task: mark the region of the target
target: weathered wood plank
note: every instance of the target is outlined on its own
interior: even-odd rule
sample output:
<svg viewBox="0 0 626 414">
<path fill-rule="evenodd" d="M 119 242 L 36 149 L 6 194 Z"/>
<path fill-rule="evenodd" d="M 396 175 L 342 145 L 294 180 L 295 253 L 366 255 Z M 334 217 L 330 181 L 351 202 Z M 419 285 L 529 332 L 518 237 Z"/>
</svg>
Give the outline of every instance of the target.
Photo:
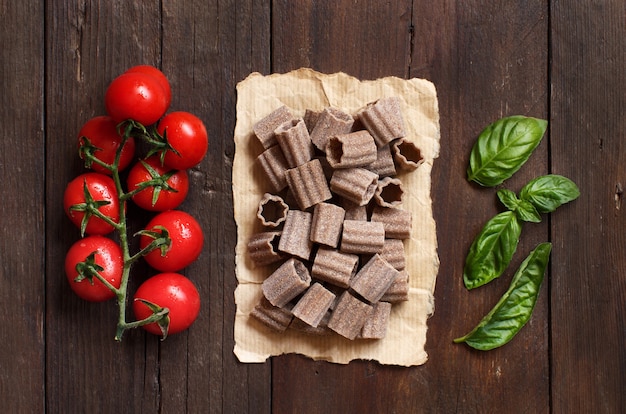
<svg viewBox="0 0 626 414">
<path fill-rule="evenodd" d="M 551 8 L 552 22 L 552 120 L 551 134 L 552 172 L 567 176 L 577 183 L 581 191 L 580 199 L 553 215 L 552 228 L 555 249 L 553 253 L 551 294 L 552 302 L 552 406 L 555 413 L 582 412 L 612 413 L 622 411 L 626 405 L 626 284 L 626 208 L 623 191 L 626 186 L 626 147 L 624 137 L 626 114 L 626 7 L 623 1 L 586 2 L 573 3 L 554 1 Z"/>
<path fill-rule="evenodd" d="M 91 117 L 104 114 L 104 93 L 109 82 L 133 64 L 140 63 L 158 64 L 160 57 L 160 10 L 158 2 L 124 2 L 112 7 L 107 3 L 87 2 L 51 2 L 47 5 L 46 84 L 46 188 L 47 192 L 46 239 L 46 289 L 47 295 L 46 318 L 47 412 L 90 412 L 96 407 L 106 407 L 106 411 L 125 412 L 156 411 L 160 403 L 158 344 L 144 339 L 144 335 L 139 331 L 127 332 L 121 345 L 113 340 L 117 316 L 115 303 L 92 304 L 83 301 L 72 293 L 63 275 L 63 263 L 66 251 L 80 236 L 64 215 L 62 207 L 63 192 L 67 182 L 85 170 L 76 154 L 76 139 L 80 127 Z M 140 272 L 146 267 L 138 266 L 133 270 Z"/>
<path fill-rule="evenodd" d="M 45 309 L 44 276 L 44 260 L 45 202 L 44 195 L 45 135 L 43 130 L 44 112 L 43 100 L 44 92 L 44 31 L 41 24 L 44 8 L 40 1 L 6 2 L 0 8 L 0 15 L 3 22 L 0 32 L 0 89 L 3 101 L 0 107 L 0 173 L 5 191 L 2 202 L 0 249 L 0 330 L 2 334 L 2 351 L 0 355 L 0 397 L 3 409 L 9 412 L 42 412 L 45 406 L 44 359 L 44 313 Z M 27 30 L 14 30 L 20 26 Z"/>
</svg>

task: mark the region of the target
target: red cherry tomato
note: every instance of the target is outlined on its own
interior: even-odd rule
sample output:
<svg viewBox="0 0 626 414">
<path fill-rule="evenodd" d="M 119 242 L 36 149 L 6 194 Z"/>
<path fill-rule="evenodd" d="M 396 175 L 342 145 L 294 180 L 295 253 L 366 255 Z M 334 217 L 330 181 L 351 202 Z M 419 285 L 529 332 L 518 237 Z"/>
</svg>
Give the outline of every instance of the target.
<svg viewBox="0 0 626 414">
<path fill-rule="evenodd" d="M 150 186 L 132 196 L 132 199 L 139 207 L 149 211 L 162 211 L 174 209 L 182 203 L 188 194 L 189 184 L 188 173 L 184 170 L 172 170 L 161 165 L 157 154 L 137 163 L 130 169 L 127 179 L 128 192 L 132 191 L 139 187 L 144 183 L 171 174 L 171 176 L 165 180 L 167 186 L 162 183 L 155 186 Z M 155 190 L 157 194 L 156 202 L 153 202 Z M 153 170 L 153 172 L 149 171 L 145 164 Z"/>
<path fill-rule="evenodd" d="M 191 326 L 198 316 L 200 309 L 200 297 L 195 285 L 187 278 L 177 273 L 160 273 L 148 279 L 140 285 L 134 296 L 133 311 L 137 320 L 142 320 L 152 315 L 152 311 L 142 300 L 147 301 L 160 307 L 169 309 L 169 328 L 167 334 L 174 334 L 185 330 Z M 156 335 L 163 335 L 160 327 L 155 323 L 141 326 L 147 331 Z"/>
<path fill-rule="evenodd" d="M 88 172 L 80 175 L 73 179 L 67 186 L 64 193 L 64 208 L 67 215 L 72 222 L 79 228 L 81 228 L 81 224 L 85 215 L 84 211 L 71 210 L 70 207 L 77 205 L 83 205 L 91 203 L 104 202 L 108 203 L 97 208 L 102 214 L 110 218 L 113 222 L 118 223 L 120 218 L 119 213 L 119 202 L 114 182 L 111 177 L 100 173 L 92 172 Z M 88 220 L 85 229 L 85 234 L 96 235 L 104 235 L 113 231 L 114 227 L 102 219 L 92 215 Z M 85 184 L 91 200 L 86 200 L 84 189 Z"/>
<path fill-rule="evenodd" d="M 131 72 L 122 74 L 113 80 L 108 87 L 105 93 L 105 105 L 107 112 L 113 119 L 117 123 L 131 119 L 140 123 L 146 126 L 154 124 L 164 115 L 168 108 L 167 96 L 165 91 L 159 81 L 155 77 L 139 72 Z"/>
<path fill-rule="evenodd" d="M 159 225 L 167 229 L 171 242 L 170 247 L 165 256 L 161 256 L 161 249 L 154 250 L 144 256 L 148 264 L 155 269 L 164 272 L 175 272 L 187 266 L 196 260 L 202 251 L 204 239 L 202 230 L 198 222 L 188 213 L 178 210 L 170 210 L 158 214 L 148 223 L 145 229 L 149 231 L 157 231 Z M 144 234 L 140 238 L 140 245 L 141 249 L 146 248 L 154 239 Z"/>
<path fill-rule="evenodd" d="M 89 261 L 89 256 L 94 253 L 92 263 L 102 268 L 98 273 L 112 285 L 116 288 L 120 287 L 123 269 L 123 258 L 122 251 L 119 245 L 112 240 L 106 237 L 96 235 L 83 238 L 74 243 L 67 252 L 65 260 L 65 273 L 71 288 L 78 296 L 87 301 L 98 302 L 106 301 L 115 297 L 115 293 L 111 290 L 95 276 L 92 277 L 92 284 L 88 279 L 84 278 L 79 281 L 76 280 L 79 275 L 77 268 L 77 264 Z"/>
<path fill-rule="evenodd" d="M 129 69 L 124 73 L 133 73 L 137 72 L 146 74 L 155 77 L 159 82 L 165 91 L 166 101 L 169 107 L 171 100 L 171 87 L 169 81 L 163 72 L 157 68 L 153 66 L 149 65 L 137 65 Z"/>
<path fill-rule="evenodd" d="M 79 147 L 83 147 L 87 143 L 81 138 L 86 137 L 92 145 L 98 148 L 94 154 L 99 160 L 110 165 L 114 163 L 116 153 L 122 141 L 122 137 L 118 133 L 116 124 L 110 116 L 97 116 L 87 121 L 80 130 L 78 136 L 78 143 Z M 129 137 L 126 141 L 120 155 L 118 167 L 119 171 L 123 170 L 130 164 L 134 157 L 136 145 L 133 137 Z M 92 163 L 91 169 L 99 173 L 111 174 L 110 170 L 96 163 Z M 83 157 L 81 152 L 81 159 Z"/>
<path fill-rule="evenodd" d="M 176 150 L 178 154 L 172 151 L 167 151 L 164 158 L 164 164 L 172 168 L 181 170 L 191 168 L 199 164 L 205 156 L 208 149 L 208 135 L 205 126 L 201 120 L 191 113 L 182 111 L 168 113 L 159 123 L 157 127 L 157 131 L 161 136 L 165 136 L 170 146 Z"/>
</svg>

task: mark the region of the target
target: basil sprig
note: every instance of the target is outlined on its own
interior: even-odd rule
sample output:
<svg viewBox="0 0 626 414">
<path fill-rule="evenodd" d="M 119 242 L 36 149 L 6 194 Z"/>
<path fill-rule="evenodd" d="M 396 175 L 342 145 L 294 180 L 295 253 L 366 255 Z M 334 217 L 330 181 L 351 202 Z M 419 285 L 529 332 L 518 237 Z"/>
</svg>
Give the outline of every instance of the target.
<svg viewBox="0 0 626 414">
<path fill-rule="evenodd" d="M 479 350 L 490 350 L 501 346 L 509 342 L 529 320 L 535 305 L 548 261 L 551 250 L 551 243 L 542 243 L 537 246 L 522 263 L 514 276 L 508 289 L 493 308 L 479 323 L 472 331 L 462 337 L 454 339 L 455 344 L 463 342 L 472 347 Z"/>
<path fill-rule="evenodd" d="M 581 194 L 575 183 L 563 176 L 551 174 L 535 178 L 523 187 L 518 197 L 513 191 L 506 189 L 498 189 L 497 194 L 499 199 L 508 210 L 497 215 L 486 223 L 471 245 L 466 260 L 463 272 L 463 280 L 467 289 L 473 289 L 483 285 L 500 276 L 508 266 L 516 250 L 521 233 L 523 222 L 541 222 L 541 213 L 548 213 L 552 212 L 561 205 L 574 200 Z"/>
<path fill-rule="evenodd" d="M 541 141 L 547 128 L 547 121 L 545 120 L 517 115 L 500 119 L 490 125 L 481 132 L 471 151 L 467 176 L 468 180 L 473 181 L 483 186 L 492 187 L 500 184 L 521 168 Z"/>
</svg>

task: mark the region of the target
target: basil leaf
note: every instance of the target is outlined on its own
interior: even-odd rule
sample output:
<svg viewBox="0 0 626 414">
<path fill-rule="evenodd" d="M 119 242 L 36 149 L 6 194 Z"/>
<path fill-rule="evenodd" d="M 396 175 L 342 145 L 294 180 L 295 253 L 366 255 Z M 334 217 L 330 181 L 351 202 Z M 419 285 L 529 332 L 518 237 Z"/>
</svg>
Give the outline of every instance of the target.
<svg viewBox="0 0 626 414">
<path fill-rule="evenodd" d="M 498 185 L 513 175 L 524 164 L 541 141 L 547 127 L 547 121 L 535 118 L 520 116 L 511 116 L 499 120 L 491 124 L 481 132 L 471 151 L 469 165 L 467 172 L 468 180 L 476 182 L 481 185 L 490 187 Z"/>
<path fill-rule="evenodd" d="M 497 195 L 502 204 L 510 210 L 513 211 L 517 210 L 520 202 L 516 195 L 513 191 L 506 189 L 500 189 L 497 191 Z"/>
<path fill-rule="evenodd" d="M 525 200 L 520 200 L 520 201 L 515 212 L 518 218 L 523 221 L 530 222 L 539 223 L 541 220 L 541 215 L 533 204 Z"/>
<path fill-rule="evenodd" d="M 518 244 L 522 225 L 514 212 L 508 211 L 498 214 L 487 222 L 470 247 L 466 260 L 463 276 L 464 283 L 467 289 L 472 289 L 483 285 L 500 276 L 509 264 Z"/>
<path fill-rule="evenodd" d="M 524 186 L 520 192 L 520 198 L 533 204 L 540 213 L 548 213 L 552 212 L 561 205 L 574 200 L 579 197 L 580 191 L 574 182 L 565 177 L 558 175 L 551 174 L 549 175 L 541 176 L 534 179 Z"/>
<path fill-rule="evenodd" d="M 551 250 L 551 243 L 542 243 L 535 248 L 524 261 L 514 276 L 509 288 L 494 307 L 470 333 L 454 340 L 455 344 L 463 342 L 478 350 L 490 350 L 501 346 L 509 342 L 529 320 L 535 305 L 548 261 Z"/>
</svg>

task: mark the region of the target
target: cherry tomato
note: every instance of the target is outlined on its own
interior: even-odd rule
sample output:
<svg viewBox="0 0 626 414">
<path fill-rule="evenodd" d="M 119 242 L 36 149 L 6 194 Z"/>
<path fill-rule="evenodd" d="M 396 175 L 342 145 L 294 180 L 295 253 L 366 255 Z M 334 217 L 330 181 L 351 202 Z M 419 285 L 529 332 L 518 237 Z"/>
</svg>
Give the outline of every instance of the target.
<svg viewBox="0 0 626 414">
<path fill-rule="evenodd" d="M 201 120 L 191 113 L 182 111 L 168 113 L 159 123 L 157 127 L 157 131 L 161 136 L 165 136 L 170 146 L 176 150 L 178 154 L 170 150 L 167 151 L 164 158 L 164 164 L 175 169 L 188 169 L 193 167 L 200 163 L 206 154 L 208 147 L 208 135 L 205 126 Z"/>
<path fill-rule="evenodd" d="M 105 105 L 107 112 L 113 119 L 117 123 L 131 119 L 140 123 L 146 126 L 154 124 L 164 115 L 168 108 L 166 92 L 157 78 L 140 72 L 131 72 L 122 74 L 113 80 L 108 87 L 105 93 Z"/>
<path fill-rule="evenodd" d="M 158 214 L 148 223 L 145 229 L 155 231 L 161 226 L 168 230 L 171 244 L 165 256 L 161 256 L 161 249 L 154 250 L 144 256 L 148 264 L 155 269 L 164 272 L 175 272 L 187 266 L 196 260 L 202 251 L 204 239 L 202 230 L 198 222 L 189 214 L 183 211 L 177 210 L 170 210 Z M 142 250 L 155 239 L 143 234 L 140 238 L 140 246 Z"/>
<path fill-rule="evenodd" d="M 150 186 L 132 196 L 132 199 L 139 207 L 149 211 L 163 211 L 173 209 L 177 207 L 183 202 L 187 195 L 189 187 L 189 180 L 186 170 L 172 170 L 161 165 L 158 155 L 154 155 L 145 160 L 136 163 L 130 170 L 127 178 L 128 192 L 133 191 L 143 183 L 171 174 L 164 183 L 154 186 Z M 155 190 L 157 194 L 156 202 L 153 203 Z M 154 171 L 150 172 L 144 163 Z"/>
<path fill-rule="evenodd" d="M 102 214 L 110 218 L 113 222 L 118 223 L 120 218 L 119 213 L 119 203 L 114 182 L 110 176 L 104 174 L 93 172 L 89 172 L 80 175 L 73 179 L 67 186 L 64 193 L 64 208 L 67 215 L 72 222 L 80 229 L 85 215 L 85 211 L 80 211 L 69 208 L 76 205 L 83 206 L 100 202 L 107 203 L 102 205 L 97 208 Z M 84 232 L 91 235 L 104 235 L 113 231 L 114 227 L 99 217 L 91 215 L 88 219 Z M 85 196 L 85 185 L 88 192 L 88 200 Z"/>
<path fill-rule="evenodd" d="M 168 107 L 171 102 L 171 87 L 169 81 L 163 72 L 157 68 L 153 66 L 149 65 L 137 65 L 127 70 L 126 73 L 133 73 L 138 72 L 146 74 L 155 77 L 159 82 L 163 88 L 165 92 L 166 100 Z"/>
<path fill-rule="evenodd" d="M 79 147 L 83 147 L 87 143 L 81 138 L 86 137 L 92 145 L 98 148 L 94 154 L 97 158 L 107 164 L 112 165 L 115 159 L 116 153 L 122 141 L 122 137 L 118 133 L 116 124 L 110 116 L 97 116 L 87 121 L 80 130 L 78 136 L 78 143 Z M 126 141 L 120 155 L 118 167 L 119 171 L 123 170 L 130 164 L 134 157 L 136 145 L 133 137 L 129 137 Z M 94 171 L 111 175 L 110 170 L 94 162 L 90 168 Z M 82 152 L 80 157 L 83 158 Z"/>
<path fill-rule="evenodd" d="M 187 278 L 177 273 L 160 273 L 148 279 L 140 285 L 134 296 L 133 311 L 137 320 L 142 320 L 152 315 L 152 311 L 142 300 L 147 301 L 160 307 L 169 309 L 169 328 L 167 334 L 174 334 L 185 330 L 191 326 L 198 316 L 200 309 L 200 297 L 195 285 Z M 156 335 L 163 335 L 160 327 L 155 323 L 141 326 L 147 331 Z"/>
<path fill-rule="evenodd" d="M 74 243 L 67 252 L 65 260 L 65 273 L 71 288 L 78 296 L 85 300 L 95 302 L 101 302 L 111 299 L 115 296 L 114 292 L 96 277 L 92 277 L 92 284 L 88 279 L 84 278 L 78 281 L 79 273 L 77 269 L 77 264 L 82 263 L 89 263 L 89 256 L 93 253 L 92 263 L 102 268 L 97 272 L 107 281 L 116 288 L 120 287 L 123 269 L 123 258 L 122 251 L 119 245 L 112 240 L 103 236 L 96 235 L 83 238 Z"/>
</svg>

